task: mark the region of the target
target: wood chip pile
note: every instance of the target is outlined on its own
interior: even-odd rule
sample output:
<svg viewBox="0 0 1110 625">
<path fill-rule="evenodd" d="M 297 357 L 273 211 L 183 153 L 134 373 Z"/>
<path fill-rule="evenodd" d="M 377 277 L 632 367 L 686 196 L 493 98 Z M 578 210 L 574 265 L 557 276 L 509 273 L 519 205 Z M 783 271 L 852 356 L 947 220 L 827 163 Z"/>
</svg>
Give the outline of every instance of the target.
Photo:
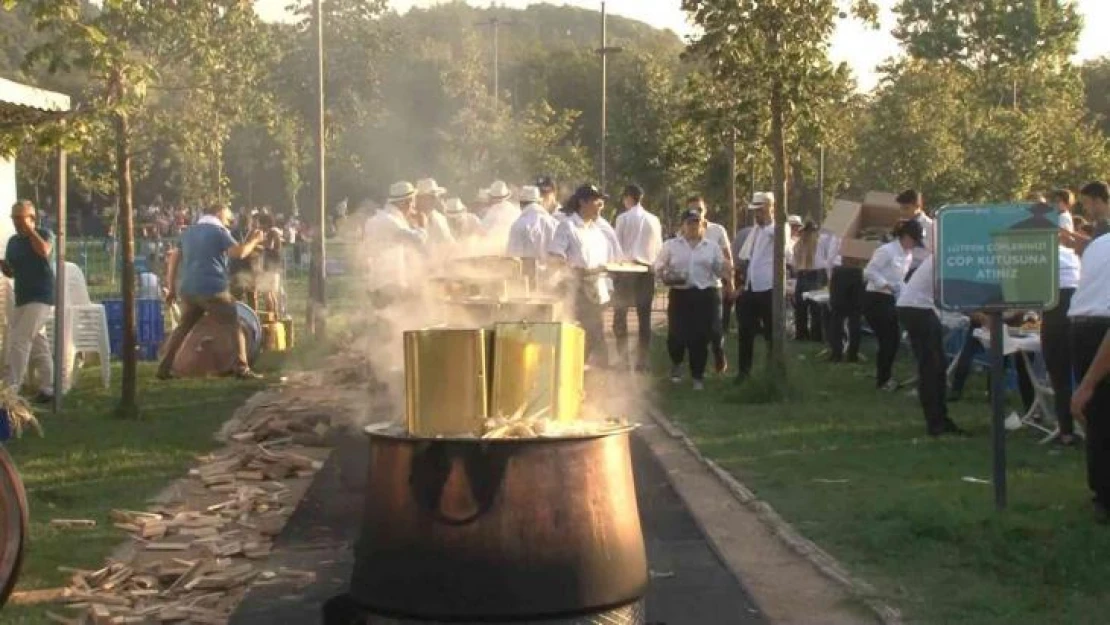
<svg viewBox="0 0 1110 625">
<path fill-rule="evenodd" d="M 277 445 L 239 445 L 202 458 L 202 463 L 190 472 L 188 486 L 198 492 L 183 502 L 153 506 L 147 511 L 113 510 L 110 516 L 116 527 L 130 533 L 138 548 L 132 562 L 112 561 L 98 571 L 62 569 L 72 576 L 62 598 L 72 615 L 50 614 L 54 622 L 78 625 L 112 625 L 169 623 L 224 624 L 251 584 L 312 583 L 314 573 L 264 567 L 270 553 L 273 537 L 279 533 L 295 505 L 293 492 L 284 481 L 311 477 L 323 463 L 304 454 L 287 440 Z"/>
</svg>

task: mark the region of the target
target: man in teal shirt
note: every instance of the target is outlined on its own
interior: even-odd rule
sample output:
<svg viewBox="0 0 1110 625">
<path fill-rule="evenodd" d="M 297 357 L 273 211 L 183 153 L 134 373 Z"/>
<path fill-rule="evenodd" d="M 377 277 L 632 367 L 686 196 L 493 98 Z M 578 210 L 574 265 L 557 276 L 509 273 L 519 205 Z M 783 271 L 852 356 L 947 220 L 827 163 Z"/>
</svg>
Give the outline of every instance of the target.
<svg viewBox="0 0 1110 625">
<path fill-rule="evenodd" d="M 245 339 L 239 328 L 236 302 L 230 293 L 228 270 L 228 256 L 239 259 L 250 255 L 263 238 L 263 233 L 258 230 L 251 232 L 243 243 L 237 243 L 227 228 L 234 216 L 226 206 L 217 204 L 210 207 L 195 225 L 190 226 L 181 236 L 179 253 L 171 257 L 167 273 L 168 305 L 180 297 L 183 307 L 181 320 L 169 339 L 157 375 L 161 380 L 171 378 L 173 363 L 182 344 L 189 333 L 206 313 L 233 327 L 237 342 L 236 360 L 231 372 L 239 378 L 252 379 L 260 377 L 249 369 Z M 180 285 L 177 278 L 180 270 Z"/>
<path fill-rule="evenodd" d="M 12 317 L 8 322 L 8 385 L 19 389 L 23 386 L 29 365 L 33 363 L 38 390 L 34 398 L 35 403 L 49 403 L 53 398 L 53 362 L 50 343 L 45 334 L 45 326 L 52 318 L 55 282 L 53 268 L 50 261 L 53 249 L 54 235 L 48 229 L 36 227 L 36 209 L 29 200 L 22 200 L 13 204 L 11 216 L 16 232 L 7 243 L 4 261 L 0 261 L 0 270 L 6 277 L 14 279 L 14 307 Z"/>
</svg>

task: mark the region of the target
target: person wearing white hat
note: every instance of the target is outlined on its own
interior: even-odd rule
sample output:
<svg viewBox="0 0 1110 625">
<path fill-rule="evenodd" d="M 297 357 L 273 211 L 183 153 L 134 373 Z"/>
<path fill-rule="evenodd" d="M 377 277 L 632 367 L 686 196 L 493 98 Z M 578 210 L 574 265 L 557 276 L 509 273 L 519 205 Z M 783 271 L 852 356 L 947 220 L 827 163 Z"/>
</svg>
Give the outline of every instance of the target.
<svg viewBox="0 0 1110 625">
<path fill-rule="evenodd" d="M 513 204 L 510 200 L 512 193 L 510 187 L 503 181 L 495 181 L 490 187 L 488 191 L 491 204 L 482 220 L 483 230 L 490 248 L 501 250 L 497 253 L 503 253 L 508 240 L 510 229 L 521 213 L 519 206 Z"/>
<path fill-rule="evenodd" d="M 447 199 L 444 206 L 444 213 L 456 241 L 465 241 L 481 235 L 481 220 L 474 214 L 468 211 L 467 207 L 460 198 L 453 197 Z"/>
<path fill-rule="evenodd" d="M 521 190 L 519 199 L 522 212 L 510 229 L 506 254 L 510 257 L 523 259 L 526 273 L 531 281 L 535 279 L 537 270 L 546 256 L 559 223 L 542 204 L 542 194 L 537 186 L 524 186 Z"/>
<path fill-rule="evenodd" d="M 439 186 L 434 179 L 428 178 L 417 181 L 415 209 L 427 216 L 428 246 L 434 249 L 442 249 L 454 244 L 455 240 L 446 218 L 442 212 L 443 204 L 442 197 L 446 194 L 446 189 Z"/>
<path fill-rule="evenodd" d="M 426 215 L 415 210 L 416 188 L 409 182 L 397 182 L 390 186 L 388 199 L 385 205 L 367 221 L 364 229 L 368 243 L 368 265 L 370 272 L 368 283 L 371 292 L 380 295 L 384 305 L 400 292 L 409 290 L 419 270 L 418 261 L 422 258 L 428 240 Z"/>
<path fill-rule="evenodd" d="M 753 360 L 755 336 L 762 331 L 769 350 L 773 328 L 772 318 L 775 245 L 774 241 L 775 233 L 774 215 L 775 195 L 770 192 L 755 193 L 747 209 L 754 212 L 756 224 L 751 231 L 738 255 L 738 259 L 744 266 L 744 284 L 738 285 L 740 293 L 736 304 L 736 313 L 739 330 L 739 344 L 737 381 L 743 381 L 750 375 Z"/>
</svg>

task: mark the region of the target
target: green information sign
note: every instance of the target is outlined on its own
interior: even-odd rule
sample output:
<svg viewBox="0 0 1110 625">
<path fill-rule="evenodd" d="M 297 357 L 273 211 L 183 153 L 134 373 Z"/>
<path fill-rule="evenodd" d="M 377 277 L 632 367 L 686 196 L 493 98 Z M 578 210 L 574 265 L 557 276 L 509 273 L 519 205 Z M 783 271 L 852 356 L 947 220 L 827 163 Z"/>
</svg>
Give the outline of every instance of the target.
<svg viewBox="0 0 1110 625">
<path fill-rule="evenodd" d="M 938 305 L 943 309 L 956 311 L 1030 309 L 1048 309 L 1056 306 L 1059 288 L 1059 239 L 1058 216 L 1054 208 L 1046 204 L 1025 203 L 1004 205 L 954 205 L 939 209 L 937 217 L 936 272 Z"/>
</svg>

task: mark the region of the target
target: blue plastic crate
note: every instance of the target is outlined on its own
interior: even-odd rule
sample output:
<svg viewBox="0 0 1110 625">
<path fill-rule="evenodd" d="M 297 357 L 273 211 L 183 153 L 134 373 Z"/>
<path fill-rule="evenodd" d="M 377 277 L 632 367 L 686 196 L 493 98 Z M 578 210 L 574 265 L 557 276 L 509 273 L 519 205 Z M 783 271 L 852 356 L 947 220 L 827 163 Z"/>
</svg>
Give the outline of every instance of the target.
<svg viewBox="0 0 1110 625">
<path fill-rule="evenodd" d="M 158 360 L 158 354 L 160 346 L 160 343 L 140 343 L 138 347 L 138 358 L 142 361 L 153 361 Z"/>
<path fill-rule="evenodd" d="M 160 345 L 165 339 L 165 323 L 161 300 L 153 299 L 141 299 L 136 301 L 136 328 L 137 340 L 141 345 L 149 344 Z M 123 300 L 113 299 L 103 301 L 107 321 L 111 354 L 117 357 L 121 354 L 123 331 Z"/>
</svg>

